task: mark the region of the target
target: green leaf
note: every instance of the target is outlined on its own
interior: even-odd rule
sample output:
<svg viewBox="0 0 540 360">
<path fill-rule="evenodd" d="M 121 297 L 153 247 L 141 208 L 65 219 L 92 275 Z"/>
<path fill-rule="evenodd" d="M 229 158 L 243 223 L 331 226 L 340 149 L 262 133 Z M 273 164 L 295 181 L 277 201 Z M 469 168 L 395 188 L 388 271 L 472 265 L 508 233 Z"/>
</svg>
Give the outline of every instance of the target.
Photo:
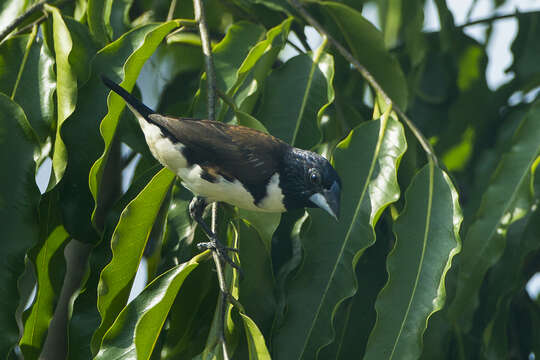
<svg viewBox="0 0 540 360">
<path fill-rule="evenodd" d="M 264 28 L 259 25 L 244 21 L 240 21 L 232 25 L 228 30 L 225 37 L 213 49 L 213 57 L 215 66 L 216 84 L 217 88 L 226 94 L 236 83 L 240 74 L 239 69 L 248 55 L 251 48 L 260 41 L 264 33 Z M 195 117 L 200 118 L 207 118 L 207 95 L 206 74 L 204 74 L 202 79 L 198 96 L 195 102 L 193 112 Z M 216 114 L 219 114 L 219 107 L 216 107 Z"/>
<path fill-rule="evenodd" d="M 122 212 L 127 205 L 138 195 L 157 173 L 162 167 L 156 164 L 156 166 L 150 168 L 135 178 L 126 193 L 117 201 L 109 212 L 105 225 L 101 241 L 97 246 L 93 248 L 89 256 L 89 274 L 88 278 L 81 286 L 81 290 L 77 297 L 74 301 L 68 336 L 69 341 L 68 352 L 68 358 L 71 360 L 85 360 L 92 357 L 91 346 L 91 339 L 94 332 L 99 326 L 101 319 L 97 306 L 98 287 L 100 274 L 102 270 L 112 258 L 112 252 L 110 244 L 111 239 Z"/>
<path fill-rule="evenodd" d="M 385 207 L 399 198 L 399 190 L 396 177 L 397 166 L 406 148 L 403 126 L 392 116 L 386 113 L 381 119 L 364 123 L 355 128 L 347 138 L 338 145 L 334 155 L 335 167 L 341 178 L 343 191 L 341 210 L 341 219 L 338 224 L 320 209 L 310 210 L 310 220 L 305 223 L 301 233 L 304 256 L 302 265 L 289 285 L 286 305 L 287 309 L 284 325 L 278 329 L 273 340 L 275 358 L 314 359 L 321 347 L 331 342 L 333 335 L 332 323 L 336 309 L 342 301 L 354 295 L 357 289 L 354 268 L 363 251 L 374 243 L 375 239 L 374 227 Z"/>
<path fill-rule="evenodd" d="M 57 184 L 63 176 L 67 165 L 68 157 L 66 147 L 61 135 L 61 131 L 64 123 L 69 116 L 74 112 L 77 101 L 77 77 L 73 68 L 69 60 L 70 55 L 74 47 L 72 36 L 59 10 L 53 6 L 46 5 L 46 9 L 52 13 L 52 26 L 54 45 L 54 54 L 56 62 L 56 87 L 57 109 L 57 118 L 56 133 L 54 145 L 53 162 L 53 170 L 54 178 L 53 183 Z"/>
<path fill-rule="evenodd" d="M 102 45 L 104 45 L 108 43 L 112 37 L 112 29 L 110 25 L 110 18 L 113 1 L 111 0 L 88 0 L 87 11 L 87 20 L 90 31 L 94 38 Z"/>
<path fill-rule="evenodd" d="M 407 106 L 407 86 L 404 75 L 398 62 L 392 55 L 388 53 L 384 46 L 383 34 L 378 30 L 357 11 L 345 5 L 334 2 L 319 2 L 320 8 L 332 18 L 339 28 L 346 40 L 352 54 L 371 74 L 394 103 L 404 111 Z"/>
<path fill-rule="evenodd" d="M 332 85 L 334 65 L 332 56 L 324 52 L 324 43 L 313 55 L 301 54 L 289 60 L 281 67 L 273 71 L 266 81 L 261 107 L 258 112 L 258 119 L 267 127 L 271 134 L 297 147 L 309 149 L 316 145 L 322 139 L 318 125 L 318 121 L 324 110 L 333 100 L 334 94 Z"/>
<path fill-rule="evenodd" d="M 265 214 L 259 213 L 260 230 L 256 230 L 255 225 L 251 226 L 244 220 L 240 220 L 238 228 L 240 237 L 239 242 L 239 254 L 241 267 L 245 275 L 240 283 L 239 290 L 239 301 L 243 304 L 246 314 L 256 323 L 263 333 L 269 337 L 272 327 L 276 309 L 275 287 L 275 282 L 272 270 L 272 263 L 270 249 L 270 245 L 271 237 L 273 233 L 271 229 L 275 229 L 279 223 L 279 213 L 277 219 L 274 213 L 268 217 L 264 217 Z M 262 223 L 264 218 L 268 219 L 269 226 Z M 251 216 L 252 221 L 255 216 Z M 270 238 L 264 238 L 269 235 Z"/>
<path fill-rule="evenodd" d="M 490 295 L 482 309 L 483 313 L 488 314 L 490 320 L 483 332 L 483 350 L 487 358 L 501 358 L 508 357 L 509 351 L 508 345 L 509 341 L 508 323 L 510 316 L 511 303 L 519 296 L 529 279 L 526 269 L 528 263 L 527 259 L 540 249 L 538 238 L 540 227 L 540 210 L 536 210 L 510 227 L 508 231 L 508 240 L 507 247 L 500 261 L 489 273 L 488 284 Z"/>
<path fill-rule="evenodd" d="M 39 137 L 42 144 L 51 133 L 51 125 L 54 109 L 53 95 L 55 88 L 54 61 L 42 39 L 29 35 L 21 35 L 7 39 L 0 48 L 0 91 L 13 98 L 24 110 L 28 120 Z"/>
<path fill-rule="evenodd" d="M 129 91 L 133 88 L 140 71 L 145 62 L 154 52 L 165 36 L 172 30 L 178 26 L 177 21 L 171 21 L 160 25 L 151 25 L 140 28 L 131 32 L 108 46 L 101 51 L 96 59 L 95 63 L 98 68 L 106 68 L 105 64 L 109 63 L 113 59 L 119 62 L 123 62 L 122 70 L 123 80 L 120 85 Z M 103 154 L 93 165 L 90 171 L 89 179 L 90 189 L 97 205 L 94 210 L 93 219 L 95 221 L 96 211 L 100 198 L 100 189 L 103 173 L 106 166 L 114 136 L 116 132 L 122 110 L 124 110 L 126 104 L 124 100 L 116 94 L 112 94 L 107 98 L 108 112 L 103 119 L 100 126 L 100 131 L 105 143 L 105 148 Z M 105 86 L 102 91 L 107 92 Z"/>
<path fill-rule="evenodd" d="M 175 298 L 186 278 L 210 253 L 206 252 L 195 257 L 187 263 L 183 263 L 173 268 L 161 275 L 148 285 L 129 305 L 124 308 L 112 326 L 104 336 L 99 352 L 94 359 L 149 359 L 166 318 Z"/>
<path fill-rule="evenodd" d="M 464 330 L 470 329 L 473 315 L 478 305 L 478 292 L 486 273 L 500 258 L 504 250 L 506 233 L 508 226 L 525 215 L 531 205 L 530 183 L 532 166 L 540 152 L 540 101 L 536 101 L 525 116 L 514 135 L 511 146 L 507 153 L 503 155 L 484 193 L 480 207 L 475 216 L 475 220 L 468 229 L 459 265 L 456 295 L 449 309 L 449 315 L 453 322 L 462 326 Z"/>
<path fill-rule="evenodd" d="M 173 173 L 167 169 L 162 169 L 141 192 L 138 196 L 127 205 L 123 212 L 112 236 L 111 243 L 113 258 L 101 273 L 98 288 L 98 308 L 102 318 L 102 322 L 92 338 L 92 348 L 95 352 L 100 346 L 104 334 L 111 326 L 124 306 L 126 305 L 133 282 L 151 230 L 163 201 L 175 177 Z"/>
<path fill-rule="evenodd" d="M 270 360 L 271 358 L 267 348 L 266 347 L 265 340 L 263 336 L 255 323 L 244 313 L 240 312 L 244 325 L 245 332 L 247 337 L 249 354 L 249 359 L 252 360 L 265 359 Z"/>
<path fill-rule="evenodd" d="M 251 113 L 260 94 L 261 94 L 265 80 L 277 59 L 280 52 L 285 46 L 293 18 L 288 18 L 279 25 L 269 30 L 266 34 L 266 38 L 257 43 L 250 51 L 241 65 L 238 70 L 236 82 L 229 92 L 230 97 L 236 94 L 235 99 L 240 110 L 247 113 Z"/>
<path fill-rule="evenodd" d="M 29 0 L 7 0 L 0 3 L 0 32 L 2 32 L 17 16 L 21 15 L 29 3 Z"/>
<path fill-rule="evenodd" d="M 61 223 L 61 219 L 57 191 L 50 191 L 45 195 L 40 204 L 40 241 L 34 249 L 30 252 L 29 257 L 33 264 L 37 275 L 37 289 L 34 302 L 24 315 L 24 330 L 19 345 L 25 359 L 38 359 L 51 321 L 54 314 L 56 303 L 60 294 L 65 272 L 64 248 L 69 237 Z"/>
<path fill-rule="evenodd" d="M 0 356 L 5 357 L 10 349 L 17 343 L 19 336 L 19 330 L 15 319 L 15 315 L 19 302 L 19 295 L 17 283 L 25 268 L 25 255 L 39 240 L 38 215 L 39 191 L 35 182 L 34 142 L 28 127 L 28 121 L 22 109 L 5 95 L 0 93 L 0 160 L 3 174 L 0 178 L 0 217 L 2 221 L 0 228 L 0 237 L 2 241 L 2 251 L 0 251 L 0 292 L 4 295 L 0 301 L 0 352 Z"/>
<path fill-rule="evenodd" d="M 422 336 L 426 329 L 429 317 L 444 306 L 445 298 L 445 276 L 451 266 L 453 256 L 460 251 L 459 229 L 462 219 L 457 193 L 448 176 L 431 162 L 419 171 L 413 179 L 405 194 L 405 207 L 395 223 L 394 230 L 396 238 L 395 245 L 387 260 L 388 281 L 376 300 L 377 319 L 367 344 L 365 359 L 416 359 L 420 356 L 422 348 Z"/>
</svg>

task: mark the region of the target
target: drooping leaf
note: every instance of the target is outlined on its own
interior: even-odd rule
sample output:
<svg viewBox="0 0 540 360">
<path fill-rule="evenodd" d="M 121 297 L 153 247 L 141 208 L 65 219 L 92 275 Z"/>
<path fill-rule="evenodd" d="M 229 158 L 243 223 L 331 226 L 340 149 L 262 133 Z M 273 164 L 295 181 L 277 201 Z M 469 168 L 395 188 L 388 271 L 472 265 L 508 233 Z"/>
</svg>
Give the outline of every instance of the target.
<svg viewBox="0 0 540 360">
<path fill-rule="evenodd" d="M 3 295 L 0 301 L 0 330 L 2 334 L 0 338 L 0 356 L 6 357 L 10 349 L 17 343 L 19 336 L 19 330 L 15 319 L 15 315 L 19 302 L 19 295 L 17 283 L 25 268 L 25 255 L 38 241 L 39 234 L 38 217 L 39 191 L 35 182 L 35 165 L 33 157 L 35 143 L 29 128 L 28 121 L 22 109 L 5 95 L 0 93 L 0 160 L 3 174 L 0 178 L 0 217 L 2 221 L 0 228 L 0 237 L 2 241 L 2 251 L 0 251 L 0 290 Z"/>
<path fill-rule="evenodd" d="M 99 349 L 104 334 L 111 326 L 124 306 L 126 305 L 133 282 L 151 230 L 163 201 L 174 179 L 175 175 L 167 169 L 161 169 L 135 199 L 128 204 L 122 213 L 111 239 L 111 245 L 113 256 L 111 262 L 101 271 L 98 295 L 98 308 L 102 318 L 101 324 L 92 337 L 92 348 L 93 352 Z"/>
<path fill-rule="evenodd" d="M 289 60 L 281 67 L 273 71 L 267 79 L 261 105 L 257 117 L 268 129 L 271 134 L 297 147 L 309 149 L 318 143 L 321 138 L 318 121 L 323 111 L 334 99 L 332 83 L 333 75 L 333 57 L 325 52 L 322 45 L 313 55 L 301 54 Z"/>
<path fill-rule="evenodd" d="M 112 29 L 110 25 L 110 18 L 113 1 L 111 0 L 88 0 L 87 11 L 87 16 L 88 26 L 94 38 L 102 45 L 107 44 L 112 37 Z"/>
<path fill-rule="evenodd" d="M 396 176 L 397 167 L 406 147 L 402 125 L 393 117 L 386 113 L 381 119 L 361 124 L 338 146 L 334 153 L 335 167 L 342 180 L 343 194 L 341 208 L 341 220 L 337 223 L 321 210 L 310 210 L 310 221 L 306 222 L 302 231 L 303 261 L 301 267 L 289 284 L 287 297 L 285 322 L 276 332 L 272 343 L 274 356 L 278 359 L 292 358 L 313 359 L 321 347 L 331 342 L 333 337 L 332 321 L 337 307 L 343 300 L 352 296 L 357 290 L 354 275 L 354 266 L 365 249 L 373 244 L 375 240 L 374 227 L 385 207 L 399 198 Z"/>
<path fill-rule="evenodd" d="M 135 178 L 125 194 L 117 201 L 109 212 L 105 225 L 101 241 L 97 246 L 93 248 L 88 260 L 89 274 L 88 279 L 81 286 L 81 291 L 74 301 L 72 313 L 68 331 L 69 346 L 68 347 L 68 358 L 75 360 L 85 360 L 92 357 L 91 346 L 91 339 L 94 332 L 99 326 L 101 319 L 97 306 L 98 287 L 100 274 L 112 257 L 111 243 L 111 239 L 122 212 L 125 208 L 145 187 L 162 167 L 157 164 Z"/>
<path fill-rule="evenodd" d="M 264 33 L 264 28 L 257 24 L 241 21 L 233 25 L 229 28 L 225 37 L 213 49 L 213 55 L 215 67 L 216 83 L 217 88 L 227 94 L 237 81 L 239 74 L 238 70 L 248 54 L 251 48 L 260 40 Z M 207 94 L 206 75 L 204 75 L 200 87 L 200 91 L 194 105 L 193 115 L 198 118 L 207 118 Z M 219 106 L 216 109 L 216 115 L 220 113 Z"/>
<path fill-rule="evenodd" d="M 394 103 L 402 109 L 406 109 L 407 105 L 407 85 L 402 71 L 396 59 L 386 51 L 382 33 L 378 30 L 357 11 L 345 5 L 335 2 L 320 2 L 319 5 L 322 11 L 330 15 L 341 31 L 346 40 L 352 54 L 371 74 Z"/>
<path fill-rule="evenodd" d="M 519 295 L 529 280 L 528 276 L 524 276 L 527 263 L 527 257 L 540 249 L 540 243 L 538 239 L 540 220 L 540 211 L 536 210 L 521 220 L 510 227 L 508 231 L 507 247 L 500 261 L 491 271 L 488 278 L 489 294 L 488 302 L 482 312 L 491 317 L 483 333 L 483 351 L 486 357 L 497 358 L 502 358 L 510 356 L 508 324 L 511 317 L 510 312 L 511 304 Z"/>
<path fill-rule="evenodd" d="M 28 256 L 34 265 L 37 279 L 37 290 L 33 304 L 24 314 L 24 330 L 19 345 L 25 359 L 38 359 L 49 327 L 50 322 L 53 317 L 56 303 L 59 297 L 65 273 L 64 249 L 69 236 L 62 226 L 57 191 L 49 191 L 40 203 L 40 232 L 39 236 L 40 241 Z"/>
<path fill-rule="evenodd" d="M 402 359 L 415 359 L 420 356 L 422 348 L 422 339 L 429 317 L 443 307 L 445 299 L 445 276 L 450 268 L 453 256 L 460 251 L 459 229 L 462 219 L 457 193 L 448 176 L 430 161 L 413 179 L 405 194 L 405 207 L 395 223 L 394 230 L 396 237 L 395 245 L 387 260 L 388 281 L 376 300 L 377 319 L 367 345 L 365 359 L 397 358 Z"/>
<path fill-rule="evenodd" d="M 130 32 L 130 36 L 123 37 L 113 43 L 101 51 L 95 61 L 95 66 L 99 69 L 105 69 L 108 65 L 110 73 L 110 63 L 113 59 L 121 64 L 121 70 L 124 79 L 120 85 L 129 91 L 131 91 L 142 67 L 146 60 L 151 56 L 165 36 L 172 30 L 178 26 L 178 22 L 172 21 L 160 25 L 152 25 Z M 108 96 L 108 110 L 107 114 L 103 119 L 100 126 L 100 131 L 105 143 L 105 148 L 103 154 L 92 166 L 90 173 L 90 189 L 97 205 L 94 211 L 94 222 L 96 214 L 95 214 L 100 198 L 100 189 L 103 173 L 105 169 L 122 110 L 125 108 L 125 101 L 117 95 Z M 103 91 L 107 92 L 106 88 L 103 86 Z"/>
<path fill-rule="evenodd" d="M 0 48 L 0 91 L 9 96 L 13 96 L 14 101 L 20 104 L 28 118 L 28 120 L 43 144 L 51 131 L 51 123 L 54 112 L 53 93 L 55 89 L 55 79 L 53 69 L 54 61 L 42 39 L 29 35 L 18 35 L 5 41 Z"/>
<path fill-rule="evenodd" d="M 209 253 L 205 252 L 195 257 L 187 263 L 183 263 L 164 273 L 147 286 L 143 292 L 136 298 L 119 314 L 118 318 L 104 336 L 100 349 L 95 359 L 149 359 L 165 320 L 175 298 L 186 278 L 198 265 L 208 257 Z"/>
<path fill-rule="evenodd" d="M 506 231 L 509 225 L 523 217 L 531 205 L 530 182 L 531 168 L 540 152 L 540 102 L 536 101 L 525 116 L 515 134 L 510 148 L 507 153 L 503 155 L 484 193 L 480 207 L 475 216 L 475 220 L 468 229 L 459 266 L 456 295 L 449 309 L 449 316 L 455 323 L 459 323 L 465 330 L 470 329 L 472 318 L 478 304 L 478 291 L 486 273 L 499 259 L 504 250 Z"/>
</svg>

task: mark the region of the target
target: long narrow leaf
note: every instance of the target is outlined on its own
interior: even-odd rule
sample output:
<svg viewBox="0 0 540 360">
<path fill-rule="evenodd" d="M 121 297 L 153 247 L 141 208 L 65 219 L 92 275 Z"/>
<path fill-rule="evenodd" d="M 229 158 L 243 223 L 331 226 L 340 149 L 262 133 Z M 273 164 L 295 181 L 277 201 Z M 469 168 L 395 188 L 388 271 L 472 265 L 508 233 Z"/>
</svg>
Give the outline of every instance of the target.
<svg viewBox="0 0 540 360">
<path fill-rule="evenodd" d="M 140 295 L 136 298 L 119 314 L 118 318 L 104 337 L 100 350 L 95 359 L 111 360 L 116 359 L 149 359 L 171 306 L 185 279 L 210 253 L 206 252 L 195 257 L 187 263 L 180 264 L 161 275 L 148 285 Z"/>
<path fill-rule="evenodd" d="M 111 244 L 113 255 L 111 262 L 101 272 L 98 297 L 98 306 L 102 319 L 100 326 L 96 331 L 92 339 L 92 348 L 95 352 L 100 346 L 102 338 L 127 302 L 131 288 L 151 230 L 163 201 L 174 179 L 175 175 L 167 169 L 162 169 L 134 200 L 130 202 L 123 212 L 112 236 Z"/>
<path fill-rule="evenodd" d="M 387 260 L 388 281 L 376 300 L 377 320 L 369 339 L 364 359 L 417 359 L 421 353 L 422 336 L 427 326 L 427 321 L 432 314 L 443 307 L 445 299 L 445 277 L 450 267 L 453 256 L 460 251 L 459 229 L 462 219 L 457 193 L 447 175 L 430 161 L 413 179 L 405 194 L 406 205 L 396 222 L 394 228 L 396 243 Z"/>
<path fill-rule="evenodd" d="M 511 147 L 501 160 L 491 179 L 482 199 L 481 205 L 476 215 L 476 219 L 469 228 L 464 244 L 463 253 L 461 257 L 457 283 L 456 295 L 449 309 L 449 316 L 456 323 L 460 323 L 466 331 L 470 328 L 473 315 L 478 305 L 478 291 L 486 273 L 499 259 L 504 251 L 506 230 L 508 226 L 523 216 L 531 205 L 530 191 L 529 186 L 532 166 L 540 152 L 540 101 L 536 101 L 522 121 L 514 136 Z"/>
<path fill-rule="evenodd" d="M 22 109 L 5 95 L 0 92 L 0 159 L 3 174 L 0 178 L 0 218 L 2 222 L 0 229 L 0 239 L 2 239 L 2 251 L 0 251 L 0 291 L 3 295 L 0 300 L 0 356 L 5 358 L 9 350 L 17 343 L 19 336 L 19 331 L 15 318 L 15 314 L 19 303 L 18 280 L 25 268 L 25 254 L 37 243 L 39 234 L 38 215 L 39 191 L 35 182 L 34 173 L 35 165 L 33 157 L 34 145 L 32 135 L 22 127 L 29 123 Z"/>
<path fill-rule="evenodd" d="M 329 343 L 333 337 L 332 321 L 337 307 L 343 300 L 354 295 L 357 289 L 354 274 L 354 266 L 362 252 L 375 241 L 374 227 L 383 209 L 400 196 L 396 178 L 397 167 L 406 147 L 403 129 L 400 123 L 392 116 L 385 114 L 381 119 L 361 124 L 339 145 L 335 152 L 335 166 L 342 179 L 343 193 L 341 209 L 342 215 L 339 223 L 331 219 L 319 209 L 310 211 L 311 220 L 302 234 L 304 257 L 302 266 L 290 284 L 287 297 L 285 325 L 278 330 L 273 341 L 274 356 L 278 359 L 314 359 L 320 348 Z"/>
</svg>

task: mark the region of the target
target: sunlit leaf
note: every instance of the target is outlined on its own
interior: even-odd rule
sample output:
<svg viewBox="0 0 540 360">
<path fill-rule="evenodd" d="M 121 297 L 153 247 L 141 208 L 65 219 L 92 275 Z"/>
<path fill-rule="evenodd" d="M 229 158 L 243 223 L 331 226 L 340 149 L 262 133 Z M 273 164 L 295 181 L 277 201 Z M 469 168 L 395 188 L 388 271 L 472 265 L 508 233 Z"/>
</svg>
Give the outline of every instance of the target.
<svg viewBox="0 0 540 360">
<path fill-rule="evenodd" d="M 104 336 L 99 352 L 94 359 L 149 359 L 158 336 L 173 302 L 187 276 L 208 256 L 208 251 L 195 257 L 187 263 L 183 263 L 171 269 L 157 278 L 145 288 L 143 292 L 136 298 L 119 314 L 118 318 Z"/>
<path fill-rule="evenodd" d="M 103 337 L 127 302 L 130 291 L 151 230 L 163 201 L 170 188 L 175 175 L 167 169 L 161 169 L 135 199 L 128 204 L 122 213 L 111 239 L 111 246 L 113 254 L 112 261 L 101 271 L 98 295 L 98 306 L 102 319 L 100 326 L 92 338 L 92 348 L 95 352 L 100 346 Z"/>
</svg>

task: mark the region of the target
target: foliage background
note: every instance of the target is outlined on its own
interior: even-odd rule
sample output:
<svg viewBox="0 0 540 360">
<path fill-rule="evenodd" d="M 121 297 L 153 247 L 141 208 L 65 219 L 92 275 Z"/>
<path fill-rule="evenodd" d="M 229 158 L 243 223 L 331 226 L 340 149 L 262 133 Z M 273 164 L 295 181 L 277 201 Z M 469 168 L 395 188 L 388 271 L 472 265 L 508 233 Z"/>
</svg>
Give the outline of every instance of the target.
<svg viewBox="0 0 540 360">
<path fill-rule="evenodd" d="M 219 99 L 216 118 L 268 131 L 293 145 L 318 151 L 332 160 L 344 182 L 342 214 L 339 224 L 317 209 L 275 215 L 254 213 L 220 205 L 218 229 L 222 239 L 241 250 L 238 259 L 246 275 L 243 279 L 227 267 L 227 285 L 239 302 L 228 306 L 225 324 L 227 353 L 234 359 L 467 358 L 526 358 L 540 354 L 540 303 L 524 287 L 540 269 L 537 165 L 540 153 L 540 42 L 540 12 L 510 14 L 518 29 L 511 47 L 513 58 L 503 81 L 495 87 L 486 80 L 487 50 L 496 39 L 497 10 L 507 8 L 512 1 L 487 1 L 494 15 L 480 21 L 480 38 L 469 36 L 470 18 L 481 1 L 471 1 L 466 24 L 457 26 L 449 2 L 413 0 L 306 2 L 299 9 L 292 0 L 207 0 L 205 4 L 213 50 Z M 109 95 L 99 78 L 104 73 L 131 89 L 159 112 L 184 116 L 207 117 L 207 78 L 191 1 L 91 0 L 44 2 L 5 0 L 0 3 L 0 205 L 0 289 L 4 295 L 0 301 L 1 358 L 201 359 L 226 357 L 220 344 L 218 286 L 208 253 L 198 254 L 195 244 L 205 239 L 186 214 L 190 195 L 167 169 L 162 169 L 150 155 L 136 122 L 118 97 Z M 131 291 L 142 260 L 147 272 L 146 288 L 137 296 Z M 425 30 L 426 6 L 436 9 L 440 31 Z M 48 187 L 40 192 L 35 182 L 36 172 L 51 164 Z M 305 31 L 332 35 L 313 45 Z M 307 28 L 305 10 L 319 22 L 317 29 Z M 20 14 L 26 14 L 10 33 L 3 32 Z M 378 29 L 361 14 L 376 13 Z M 334 42 L 341 44 L 354 60 L 346 59 Z"/>
</svg>

